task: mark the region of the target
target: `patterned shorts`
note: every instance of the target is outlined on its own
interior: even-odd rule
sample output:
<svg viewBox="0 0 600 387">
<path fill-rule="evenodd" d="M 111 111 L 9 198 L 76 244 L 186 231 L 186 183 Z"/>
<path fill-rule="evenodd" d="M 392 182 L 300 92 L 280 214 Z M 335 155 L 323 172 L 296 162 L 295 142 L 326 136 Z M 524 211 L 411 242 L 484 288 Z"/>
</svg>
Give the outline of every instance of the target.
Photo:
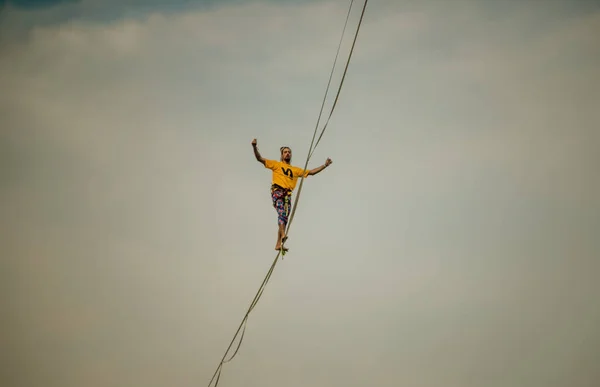
<svg viewBox="0 0 600 387">
<path fill-rule="evenodd" d="M 292 190 L 286 189 L 276 185 L 271 186 L 271 194 L 273 205 L 276 210 L 278 214 L 278 224 L 283 225 L 287 225 L 288 219 L 290 213 L 291 205 Z"/>
</svg>

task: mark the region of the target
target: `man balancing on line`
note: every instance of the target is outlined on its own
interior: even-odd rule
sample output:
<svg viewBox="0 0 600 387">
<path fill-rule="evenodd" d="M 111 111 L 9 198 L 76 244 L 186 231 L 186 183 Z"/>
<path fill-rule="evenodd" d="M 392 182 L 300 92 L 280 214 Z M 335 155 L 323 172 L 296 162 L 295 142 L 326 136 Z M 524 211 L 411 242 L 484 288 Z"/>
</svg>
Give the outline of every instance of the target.
<svg viewBox="0 0 600 387">
<path fill-rule="evenodd" d="M 280 250 L 287 237 L 285 234 L 285 230 L 290 212 L 292 192 L 296 185 L 298 178 L 303 174 L 305 179 L 307 176 L 314 175 L 320 172 L 332 163 L 331 159 L 327 159 L 324 165 L 308 171 L 302 169 L 291 165 L 292 152 L 290 148 L 286 146 L 280 148 L 280 161 L 266 159 L 261 156 L 257 148 L 257 140 L 253 138 L 252 142 L 255 158 L 267 168 L 273 170 L 272 179 L 271 194 L 273 205 L 278 214 L 278 224 L 279 226 L 277 242 L 274 250 Z M 283 247 L 283 251 L 287 251 L 287 247 Z"/>
</svg>

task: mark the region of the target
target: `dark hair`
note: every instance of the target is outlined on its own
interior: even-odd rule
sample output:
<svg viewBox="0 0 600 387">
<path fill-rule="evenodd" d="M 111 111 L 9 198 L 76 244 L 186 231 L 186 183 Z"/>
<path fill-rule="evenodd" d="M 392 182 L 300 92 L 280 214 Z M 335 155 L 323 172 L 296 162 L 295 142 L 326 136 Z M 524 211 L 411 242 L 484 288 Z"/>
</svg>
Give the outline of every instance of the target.
<svg viewBox="0 0 600 387">
<path fill-rule="evenodd" d="M 287 146 L 282 146 L 280 149 L 280 153 L 282 154 L 284 149 L 290 149 L 291 152 L 291 148 Z"/>
</svg>

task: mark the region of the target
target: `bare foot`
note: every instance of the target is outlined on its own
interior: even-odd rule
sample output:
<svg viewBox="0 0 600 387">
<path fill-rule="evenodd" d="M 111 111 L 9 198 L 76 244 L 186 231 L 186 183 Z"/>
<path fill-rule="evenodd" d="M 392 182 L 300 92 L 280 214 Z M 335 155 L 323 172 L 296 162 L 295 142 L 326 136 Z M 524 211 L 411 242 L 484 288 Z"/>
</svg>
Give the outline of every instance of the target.
<svg viewBox="0 0 600 387">
<path fill-rule="evenodd" d="M 281 246 L 276 246 L 275 249 L 276 250 L 278 251 L 281 250 Z M 288 248 L 287 247 L 283 247 L 284 252 L 285 251 L 288 251 Z"/>
</svg>

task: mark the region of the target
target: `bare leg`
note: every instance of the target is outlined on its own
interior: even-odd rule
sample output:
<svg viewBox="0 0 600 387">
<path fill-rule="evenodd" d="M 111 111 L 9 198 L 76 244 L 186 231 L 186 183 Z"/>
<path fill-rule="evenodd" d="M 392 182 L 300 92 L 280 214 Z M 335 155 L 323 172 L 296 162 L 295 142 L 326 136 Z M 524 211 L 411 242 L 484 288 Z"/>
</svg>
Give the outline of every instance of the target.
<svg viewBox="0 0 600 387">
<path fill-rule="evenodd" d="M 280 239 L 283 244 L 287 238 L 285 232 L 285 225 L 279 225 L 279 229 Z"/>
<path fill-rule="evenodd" d="M 279 224 L 278 235 L 277 243 L 275 249 L 276 250 L 280 250 L 281 248 L 282 243 L 287 239 L 285 236 L 285 225 L 281 224 Z M 287 251 L 288 249 L 284 247 L 284 250 Z"/>
</svg>

